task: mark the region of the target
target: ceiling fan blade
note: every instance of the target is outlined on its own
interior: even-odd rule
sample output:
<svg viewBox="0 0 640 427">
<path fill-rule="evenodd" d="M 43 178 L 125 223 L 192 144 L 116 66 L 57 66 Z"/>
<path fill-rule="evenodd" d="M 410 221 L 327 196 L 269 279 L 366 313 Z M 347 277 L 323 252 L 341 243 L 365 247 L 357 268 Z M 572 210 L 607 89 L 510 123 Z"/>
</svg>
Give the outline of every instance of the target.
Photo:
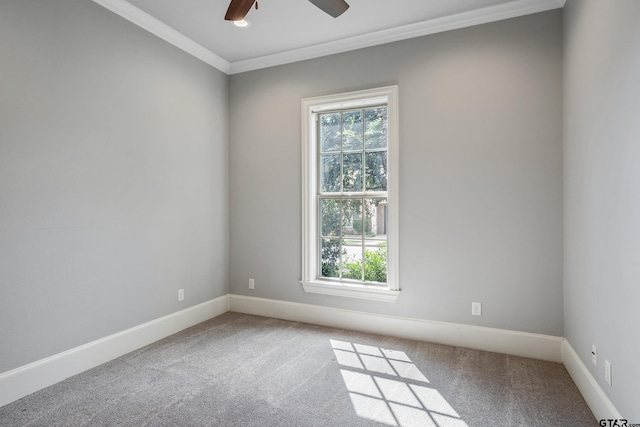
<svg viewBox="0 0 640 427">
<path fill-rule="evenodd" d="M 350 6 L 343 0 L 308 0 L 322 10 L 333 17 L 336 18 L 346 11 Z"/>
<path fill-rule="evenodd" d="M 243 19 L 252 7 L 256 0 L 231 0 L 230 4 L 227 11 L 224 19 L 231 21 L 239 21 Z"/>
</svg>

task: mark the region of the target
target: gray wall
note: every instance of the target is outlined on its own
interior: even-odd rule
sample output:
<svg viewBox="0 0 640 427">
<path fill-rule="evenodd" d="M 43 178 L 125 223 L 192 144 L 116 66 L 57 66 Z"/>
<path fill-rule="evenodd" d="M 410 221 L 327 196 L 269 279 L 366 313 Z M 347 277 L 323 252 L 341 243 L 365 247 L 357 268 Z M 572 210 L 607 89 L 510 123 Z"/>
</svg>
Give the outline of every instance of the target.
<svg viewBox="0 0 640 427">
<path fill-rule="evenodd" d="M 231 293 L 410 317 L 473 324 L 553 335 L 563 334 L 562 251 L 562 12 L 558 10 L 232 76 L 230 80 L 230 284 Z M 380 86 L 398 83 L 400 100 L 400 276 L 402 292 L 396 304 L 305 294 L 299 283 L 301 271 L 300 102 L 302 98 Z M 483 302 L 483 317 L 472 317 L 471 301 Z M 256 279 L 256 290 L 248 291 L 248 278 Z"/>
<path fill-rule="evenodd" d="M 640 2 L 633 0 L 601 1 L 580 1 L 568 0 L 564 14 L 565 45 L 564 90 L 565 208 L 565 269 L 564 273 L 565 313 L 565 336 L 618 409 L 631 422 L 640 423 L 639 383 L 640 325 L 638 310 L 640 299 L 640 67 Z M 611 361 L 613 385 L 609 386 L 604 380 L 604 359 Z M 590 361 L 591 344 L 597 345 L 600 359 L 597 369 Z"/>
<path fill-rule="evenodd" d="M 83 0 L 2 0 L 0 10 L 0 373 L 227 293 L 233 293 L 418 318 L 449 321 L 566 336 L 624 417 L 640 420 L 634 387 L 640 382 L 640 338 L 635 303 L 640 300 L 640 224 L 639 120 L 640 101 L 639 3 L 633 0 L 613 2 L 569 0 L 564 12 L 554 11 L 238 75 L 228 77 L 94 4 Z M 401 129 L 401 297 L 394 305 L 306 294 L 300 288 L 300 98 L 391 84 L 400 85 Z M 564 326 L 562 283 L 563 246 L 562 229 L 562 14 L 564 18 Z M 613 387 L 604 382 L 603 359 L 613 363 Z M 591 343 L 598 345 L 601 365 L 595 369 L 589 357 Z M 470 316 L 470 301 L 483 301 L 483 317 Z M 186 288 L 186 302 L 176 303 L 176 289 Z M 249 277 L 256 279 L 256 291 L 246 289 Z M 228 153 L 228 124 L 232 144 Z"/>
<path fill-rule="evenodd" d="M 0 15 L 0 373 L 210 299 L 228 293 L 228 77 L 88 0 L 1 0 Z M 177 288 L 185 288 L 186 301 L 177 303 Z"/>
</svg>

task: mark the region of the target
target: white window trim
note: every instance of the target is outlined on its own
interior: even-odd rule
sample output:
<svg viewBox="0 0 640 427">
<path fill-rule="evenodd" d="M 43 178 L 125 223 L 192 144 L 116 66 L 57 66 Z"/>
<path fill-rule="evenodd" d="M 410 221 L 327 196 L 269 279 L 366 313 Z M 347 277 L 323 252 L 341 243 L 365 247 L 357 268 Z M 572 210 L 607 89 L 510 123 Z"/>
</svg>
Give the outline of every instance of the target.
<svg viewBox="0 0 640 427">
<path fill-rule="evenodd" d="M 398 132 L 398 86 L 385 87 L 312 98 L 303 99 L 301 109 L 302 127 L 302 277 L 301 284 L 306 292 L 382 301 L 395 302 L 400 293 L 398 264 L 399 260 L 399 192 L 398 147 L 399 143 Z M 379 103 L 387 103 L 388 136 L 387 167 L 388 214 L 387 221 L 387 287 L 318 280 L 318 250 L 316 181 L 317 177 L 316 121 L 315 117 L 319 112 L 340 109 L 356 108 Z"/>
</svg>

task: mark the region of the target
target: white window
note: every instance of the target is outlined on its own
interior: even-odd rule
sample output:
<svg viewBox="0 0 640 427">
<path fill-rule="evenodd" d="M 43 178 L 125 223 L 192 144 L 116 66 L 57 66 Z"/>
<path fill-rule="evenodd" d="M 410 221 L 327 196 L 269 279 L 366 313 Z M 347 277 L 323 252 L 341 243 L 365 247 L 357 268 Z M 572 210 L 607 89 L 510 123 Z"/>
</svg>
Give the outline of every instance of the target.
<svg viewBox="0 0 640 427">
<path fill-rule="evenodd" d="M 306 292 L 345 296 L 394 302 L 399 294 L 398 271 L 398 140 L 397 86 L 380 88 L 302 100 L 303 212 L 303 248 L 302 284 Z"/>
</svg>

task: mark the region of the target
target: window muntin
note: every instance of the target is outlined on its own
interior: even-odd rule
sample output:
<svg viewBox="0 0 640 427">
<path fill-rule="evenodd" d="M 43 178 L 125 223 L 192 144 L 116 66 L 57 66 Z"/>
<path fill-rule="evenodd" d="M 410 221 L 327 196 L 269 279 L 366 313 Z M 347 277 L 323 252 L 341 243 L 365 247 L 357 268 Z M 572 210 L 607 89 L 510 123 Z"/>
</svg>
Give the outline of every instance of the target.
<svg viewBox="0 0 640 427">
<path fill-rule="evenodd" d="M 361 298 L 383 301 L 395 301 L 399 294 L 398 271 L 398 107 L 396 86 L 386 87 L 306 99 L 302 99 L 302 276 L 301 283 L 306 292 Z M 379 268 L 386 248 L 386 279 Z M 341 253 L 340 244 L 348 253 Z M 326 262 L 333 255 L 333 264 Z M 378 268 L 367 264 L 377 262 Z M 323 272 L 323 249 L 325 262 Z M 371 252 L 378 254 L 376 259 Z"/>
<path fill-rule="evenodd" d="M 380 105 L 363 108 L 324 112 L 318 115 L 317 140 L 320 161 L 317 193 L 319 212 L 319 260 L 319 278 L 387 285 L 387 237 L 386 229 L 387 197 L 387 105 Z"/>
</svg>

